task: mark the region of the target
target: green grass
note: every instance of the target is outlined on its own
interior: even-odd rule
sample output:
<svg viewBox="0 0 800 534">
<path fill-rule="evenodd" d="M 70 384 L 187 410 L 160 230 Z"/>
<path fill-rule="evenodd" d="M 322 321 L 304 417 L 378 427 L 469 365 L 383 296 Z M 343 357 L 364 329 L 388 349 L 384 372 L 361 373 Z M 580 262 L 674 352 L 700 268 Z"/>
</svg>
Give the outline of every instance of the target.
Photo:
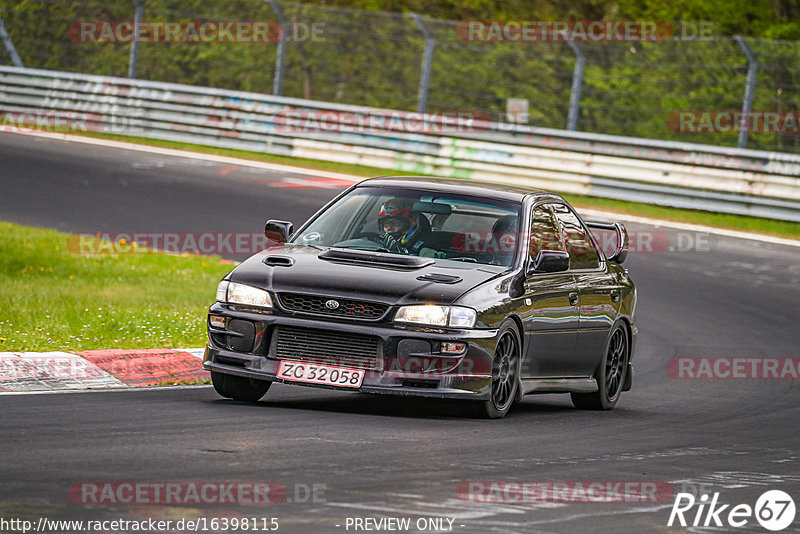
<svg viewBox="0 0 800 534">
<path fill-rule="evenodd" d="M 578 208 L 595 209 L 631 215 L 749 232 L 793 239 L 800 239 L 800 224 L 796 223 L 753 217 L 713 213 L 702 211 L 673 208 L 642 203 L 573 195 L 563 195 L 567 200 Z M 294 166 L 317 170 L 342 173 L 355 176 L 368 177 L 384 175 L 416 175 L 416 173 L 399 171 L 365 166 L 273 155 L 246 151 L 209 147 L 199 145 L 126 136 L 96 133 L 81 133 L 87 136 L 136 143 L 151 146 L 191 151 Z"/>
<path fill-rule="evenodd" d="M 0 351 L 19 351 L 203 347 L 206 339 L 205 319 L 208 306 L 212 303 L 218 281 L 231 269 L 231 265 L 221 263 L 220 257 L 145 253 L 93 256 L 74 253 L 69 249 L 69 234 L 0 222 L 0 302 L 3 312 L 0 322 Z"/>
</svg>

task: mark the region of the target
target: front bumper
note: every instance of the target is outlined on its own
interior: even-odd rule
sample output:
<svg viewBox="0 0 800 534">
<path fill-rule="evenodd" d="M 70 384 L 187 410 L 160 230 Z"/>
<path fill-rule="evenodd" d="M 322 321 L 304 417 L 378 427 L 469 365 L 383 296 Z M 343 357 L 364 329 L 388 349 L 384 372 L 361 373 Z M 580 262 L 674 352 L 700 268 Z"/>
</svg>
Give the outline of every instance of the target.
<svg viewBox="0 0 800 534">
<path fill-rule="evenodd" d="M 280 328 L 294 332 L 310 331 L 326 336 L 326 359 L 312 363 L 366 369 L 361 387 L 355 390 L 360 392 L 431 397 L 488 400 L 490 395 L 492 363 L 498 330 L 465 330 L 401 327 L 389 322 L 343 321 L 319 317 L 304 317 L 262 313 L 227 304 L 215 303 L 209 310 L 209 316 L 224 317 L 226 327 L 209 327 L 209 339 L 203 362 L 203 369 L 219 373 L 303 386 L 354 391 L 354 389 L 284 380 L 276 376 L 281 360 L 307 361 L 308 351 L 301 357 L 293 357 L 283 349 L 279 350 L 276 340 Z M 367 336 L 377 342 L 374 361 L 362 367 L 355 367 L 346 342 L 342 342 L 341 360 L 331 353 L 330 346 L 337 343 L 337 337 Z M 442 342 L 465 343 L 465 349 L 460 355 L 444 354 L 438 350 Z M 237 332 L 229 328 L 234 320 Z M 252 332 L 253 344 L 248 344 Z"/>
</svg>

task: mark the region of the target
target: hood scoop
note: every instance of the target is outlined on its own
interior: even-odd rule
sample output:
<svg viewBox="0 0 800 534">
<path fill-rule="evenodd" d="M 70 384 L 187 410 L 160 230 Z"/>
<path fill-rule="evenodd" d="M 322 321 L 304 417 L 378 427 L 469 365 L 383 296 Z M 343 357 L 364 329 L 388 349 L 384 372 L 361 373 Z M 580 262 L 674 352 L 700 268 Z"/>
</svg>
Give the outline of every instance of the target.
<svg viewBox="0 0 800 534">
<path fill-rule="evenodd" d="M 294 264 L 294 259 L 290 257 L 286 256 L 273 255 L 269 255 L 264 258 L 263 263 L 267 265 L 274 266 L 282 266 L 289 267 Z"/>
<path fill-rule="evenodd" d="M 393 255 L 369 251 L 353 250 L 331 248 L 326 250 L 318 255 L 318 258 L 329 261 L 335 261 L 366 265 L 385 267 L 389 267 L 412 270 L 421 268 L 435 263 L 434 258 L 419 257 L 415 256 Z"/>
<path fill-rule="evenodd" d="M 429 273 L 417 277 L 417 280 L 437 283 L 450 284 L 455 284 L 464 280 L 460 277 L 441 273 Z"/>
</svg>

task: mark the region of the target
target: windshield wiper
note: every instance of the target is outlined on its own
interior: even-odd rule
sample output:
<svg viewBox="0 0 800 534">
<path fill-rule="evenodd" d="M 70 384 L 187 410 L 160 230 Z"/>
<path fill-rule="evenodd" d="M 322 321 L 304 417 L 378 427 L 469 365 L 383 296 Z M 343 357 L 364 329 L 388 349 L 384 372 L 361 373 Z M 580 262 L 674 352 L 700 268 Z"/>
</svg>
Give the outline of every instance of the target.
<svg viewBox="0 0 800 534">
<path fill-rule="evenodd" d="M 470 262 L 474 263 L 478 263 L 478 262 L 475 258 L 467 257 L 458 257 L 454 258 L 444 258 L 450 261 Z"/>
</svg>

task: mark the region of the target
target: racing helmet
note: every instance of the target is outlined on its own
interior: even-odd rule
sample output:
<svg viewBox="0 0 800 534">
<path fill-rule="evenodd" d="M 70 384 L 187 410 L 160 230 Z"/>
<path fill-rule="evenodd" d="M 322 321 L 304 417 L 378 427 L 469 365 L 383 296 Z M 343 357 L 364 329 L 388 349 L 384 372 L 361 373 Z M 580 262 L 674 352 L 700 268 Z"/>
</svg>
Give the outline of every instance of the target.
<svg viewBox="0 0 800 534">
<path fill-rule="evenodd" d="M 380 207 L 378 215 L 378 221 L 379 229 L 383 232 L 385 222 L 390 219 L 398 220 L 400 223 L 400 229 L 389 233 L 397 238 L 402 237 L 408 230 L 414 226 L 415 220 L 411 211 L 411 204 L 408 200 L 396 198 L 387 201 Z"/>
</svg>

